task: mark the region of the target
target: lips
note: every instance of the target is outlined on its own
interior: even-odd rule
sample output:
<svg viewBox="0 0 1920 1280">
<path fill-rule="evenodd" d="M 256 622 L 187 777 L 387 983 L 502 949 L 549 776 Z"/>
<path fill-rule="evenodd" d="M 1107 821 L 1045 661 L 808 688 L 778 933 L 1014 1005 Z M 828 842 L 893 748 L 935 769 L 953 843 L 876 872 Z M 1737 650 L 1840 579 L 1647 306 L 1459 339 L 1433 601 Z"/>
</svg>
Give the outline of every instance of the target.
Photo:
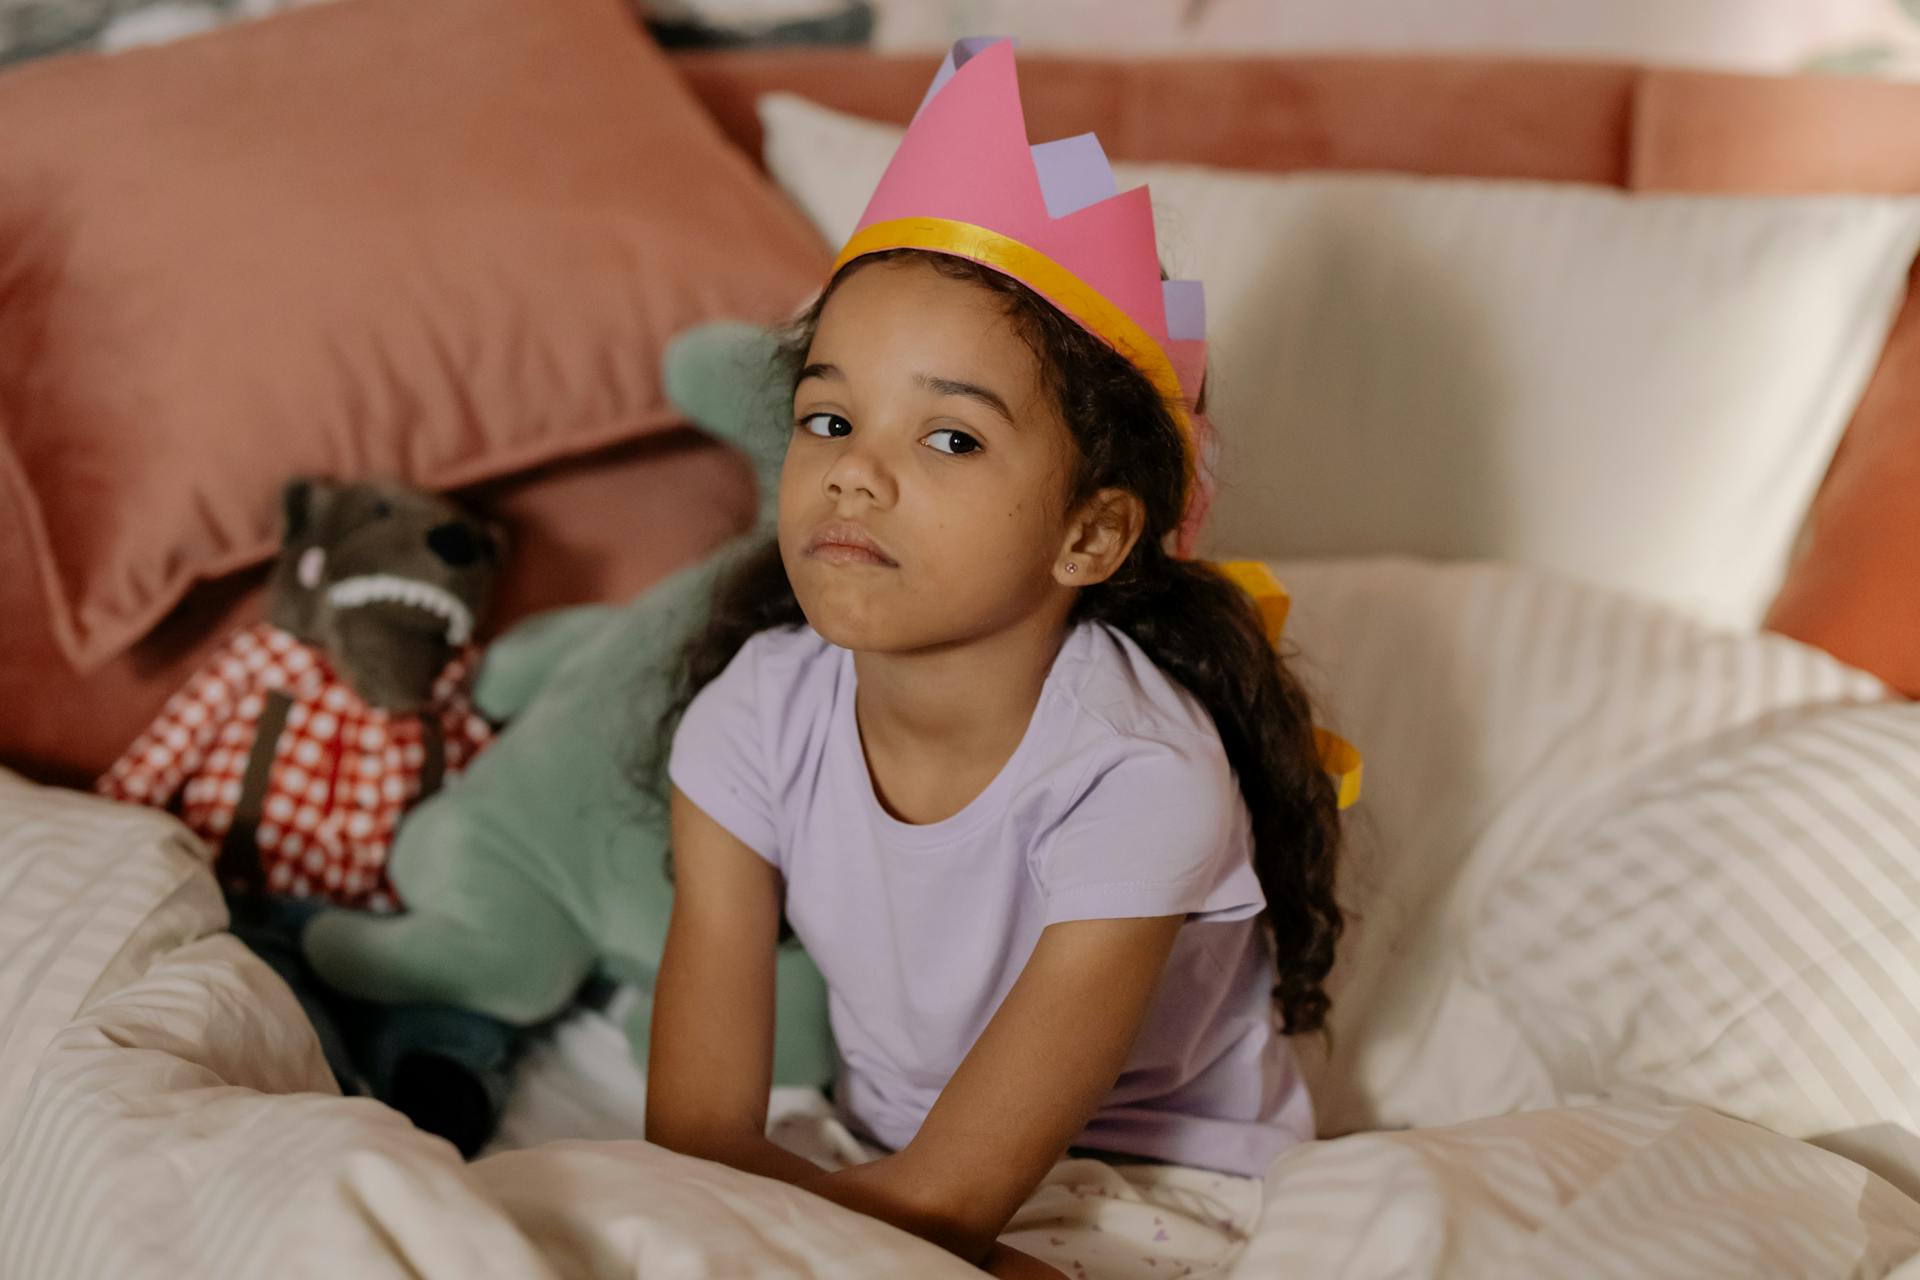
<svg viewBox="0 0 1920 1280">
<path fill-rule="evenodd" d="M 834 522 L 817 529 L 807 544 L 806 553 L 810 558 L 837 565 L 869 565 L 879 567 L 898 567 L 898 563 L 885 550 L 862 526 L 848 522 Z"/>
</svg>

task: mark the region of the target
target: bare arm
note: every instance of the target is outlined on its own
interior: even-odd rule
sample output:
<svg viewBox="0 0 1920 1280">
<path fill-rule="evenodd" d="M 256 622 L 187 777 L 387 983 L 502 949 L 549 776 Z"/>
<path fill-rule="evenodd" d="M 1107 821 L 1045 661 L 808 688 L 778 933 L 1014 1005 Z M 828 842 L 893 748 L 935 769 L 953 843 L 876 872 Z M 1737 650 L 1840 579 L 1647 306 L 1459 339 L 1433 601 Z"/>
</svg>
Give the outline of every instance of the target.
<svg viewBox="0 0 1920 1280">
<path fill-rule="evenodd" d="M 765 1136 L 775 1021 L 775 959 L 782 890 L 779 872 L 675 789 L 671 801 L 675 896 L 656 986 L 648 1064 L 646 1138 L 660 1146 L 785 1181 L 800 1183 L 821 1173 L 816 1165 L 777 1146 Z"/>
<path fill-rule="evenodd" d="M 647 1138 L 661 1146 L 794 1184 L 925 1238 L 1001 1275 L 1056 1275 L 1051 1268 L 995 1242 L 1000 1231 L 1095 1111 L 1125 1064 L 1183 917 L 1077 922 L 1047 928 L 1020 977 L 906 1149 L 884 1159 L 830 1174 L 765 1138 L 774 1024 L 774 961 L 781 888 L 777 872 L 675 789 L 672 801 L 676 894 L 656 989 L 648 1069 Z"/>
<path fill-rule="evenodd" d="M 1046 928 L 1018 980 L 927 1116 L 915 1138 L 897 1154 L 804 1184 L 838 1201 L 911 1230 L 976 1263 L 999 1261 L 994 1240 L 1098 1108 L 1126 1063 L 1184 916 L 1070 922 Z"/>
</svg>

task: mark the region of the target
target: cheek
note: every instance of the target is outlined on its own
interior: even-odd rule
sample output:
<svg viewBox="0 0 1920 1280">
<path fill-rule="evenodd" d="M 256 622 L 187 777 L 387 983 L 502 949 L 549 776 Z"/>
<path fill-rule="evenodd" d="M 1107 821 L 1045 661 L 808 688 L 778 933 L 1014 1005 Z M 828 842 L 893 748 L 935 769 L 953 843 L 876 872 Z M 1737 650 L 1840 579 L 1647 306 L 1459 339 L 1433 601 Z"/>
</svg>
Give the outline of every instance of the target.
<svg viewBox="0 0 1920 1280">
<path fill-rule="evenodd" d="M 789 449 L 779 477 L 776 493 L 776 512 L 780 528 L 784 531 L 790 521 L 800 517 L 820 492 L 818 470 L 804 455 L 804 450 Z"/>
<path fill-rule="evenodd" d="M 779 497 L 783 500 L 798 489 L 804 482 L 808 466 L 804 450 L 791 445 L 784 454 L 778 482 Z"/>
<path fill-rule="evenodd" d="M 924 539 L 943 571 L 964 579 L 979 579 L 984 587 L 998 583 L 1012 588 L 1034 574 L 1048 572 L 1061 532 L 1047 505 L 1036 496 L 1011 498 L 1003 493 L 965 504 L 955 504 L 930 514 Z"/>
</svg>

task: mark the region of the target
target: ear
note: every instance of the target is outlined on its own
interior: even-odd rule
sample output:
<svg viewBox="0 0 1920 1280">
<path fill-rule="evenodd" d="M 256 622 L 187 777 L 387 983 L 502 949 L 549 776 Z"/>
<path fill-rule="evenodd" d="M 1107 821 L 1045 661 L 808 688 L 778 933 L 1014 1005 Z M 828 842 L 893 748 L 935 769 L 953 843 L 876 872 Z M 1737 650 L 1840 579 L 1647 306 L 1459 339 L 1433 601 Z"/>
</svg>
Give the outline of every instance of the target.
<svg viewBox="0 0 1920 1280">
<path fill-rule="evenodd" d="M 324 479 L 301 477 L 288 482 L 282 493 L 283 526 L 282 544 L 289 543 L 304 534 L 311 525 L 316 522 L 338 493 L 339 486 Z"/>
<path fill-rule="evenodd" d="M 1085 502 L 1070 523 L 1053 570 L 1054 581 L 1066 587 L 1083 587 L 1108 580 L 1125 563 L 1145 525 L 1144 505 L 1136 494 L 1120 489 L 1102 489 Z"/>
</svg>

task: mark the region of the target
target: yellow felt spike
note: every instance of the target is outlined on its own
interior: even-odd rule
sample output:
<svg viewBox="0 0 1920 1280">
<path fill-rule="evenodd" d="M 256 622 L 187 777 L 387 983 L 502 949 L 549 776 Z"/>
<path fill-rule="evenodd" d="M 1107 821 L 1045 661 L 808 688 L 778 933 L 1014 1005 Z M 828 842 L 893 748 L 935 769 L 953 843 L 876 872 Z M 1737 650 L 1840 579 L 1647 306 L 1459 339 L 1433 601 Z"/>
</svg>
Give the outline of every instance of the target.
<svg viewBox="0 0 1920 1280">
<path fill-rule="evenodd" d="M 1336 780 L 1339 809 L 1349 808 L 1360 796 L 1364 759 L 1351 743 L 1324 728 L 1316 727 L 1314 732 L 1323 766 Z"/>
<path fill-rule="evenodd" d="M 1215 568 L 1252 598 L 1260 615 L 1269 644 L 1276 644 L 1283 632 L 1290 608 L 1290 595 L 1268 567 L 1260 561 L 1229 561 L 1216 563 Z"/>
<path fill-rule="evenodd" d="M 1276 644 L 1284 630 L 1291 604 L 1290 595 L 1265 563 L 1257 561 L 1215 562 L 1214 568 L 1249 595 L 1256 605 L 1269 644 Z M 1323 766 L 1335 778 L 1339 808 L 1346 809 L 1359 800 L 1364 760 L 1357 748 L 1343 738 L 1323 728 L 1315 727 L 1316 743 Z"/>
</svg>

